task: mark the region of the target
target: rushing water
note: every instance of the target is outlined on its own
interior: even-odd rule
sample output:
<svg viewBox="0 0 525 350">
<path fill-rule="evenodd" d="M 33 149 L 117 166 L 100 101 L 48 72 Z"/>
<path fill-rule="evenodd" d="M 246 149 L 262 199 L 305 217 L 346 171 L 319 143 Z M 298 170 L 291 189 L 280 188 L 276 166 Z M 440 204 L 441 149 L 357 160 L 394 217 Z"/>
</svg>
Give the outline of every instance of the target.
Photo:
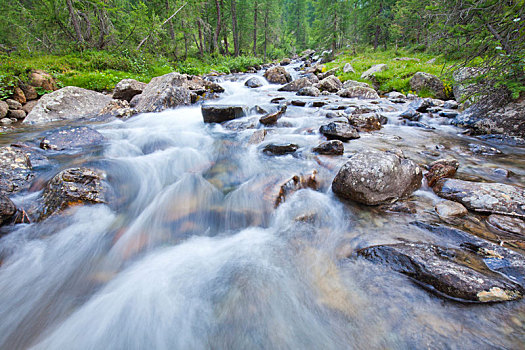
<svg viewBox="0 0 525 350">
<path fill-rule="evenodd" d="M 297 98 L 270 85 L 251 90 L 242 85 L 248 77 L 240 74 L 220 83 L 228 90 L 216 103 L 247 105 L 248 117 L 222 125 L 204 125 L 199 105 L 94 125 L 109 141 L 100 148 L 73 154 L 57 153 L 51 156 L 53 167 L 39 172 L 44 181 L 65 167 L 84 165 L 105 170 L 111 193 L 111 204 L 79 207 L 40 223 L 17 225 L 0 240 L 0 349 L 410 349 L 483 349 L 524 347 L 525 302 L 488 305 L 465 305 L 438 298 L 387 268 L 354 257 L 343 259 L 357 249 L 374 244 L 411 240 L 444 243 L 439 237 L 410 225 L 413 220 L 438 221 L 432 207 L 439 199 L 426 187 L 414 195 L 419 214 L 395 214 L 343 202 L 332 195 L 330 184 L 340 166 L 357 150 L 401 148 L 408 157 L 422 164 L 450 155 L 461 161 L 459 177 L 522 184 L 525 178 L 525 148 L 497 145 L 504 154 L 493 158 L 471 154 L 467 144 L 487 142 L 462 135 L 444 119 L 425 119 L 436 131 L 400 125 L 394 116 L 405 107 L 382 99 L 378 105 L 346 98 L 343 104 L 366 105 L 383 111 L 391 120 L 381 131 L 361 134 L 362 138 L 345 143 L 344 157 L 317 156 L 310 151 L 323 139 L 316 130 L 326 120 L 326 109 L 289 106 L 288 112 L 270 131 L 261 145 L 248 142 L 258 124 L 254 107 L 273 108 L 268 101 L 278 96 Z M 273 187 L 294 175 L 311 173 L 315 168 L 322 185 L 318 191 L 300 189 L 275 210 Z M 295 155 L 269 157 L 261 152 L 263 146 L 272 142 L 293 142 L 301 147 Z M 34 139 L 39 131 L 27 129 L 13 136 L 4 136 L 1 143 Z M 41 192 L 31 192 L 14 197 L 16 204 L 31 203 Z M 500 166 L 513 172 L 513 177 L 501 179 L 492 171 Z M 302 98 L 340 103 L 336 97 Z"/>
</svg>

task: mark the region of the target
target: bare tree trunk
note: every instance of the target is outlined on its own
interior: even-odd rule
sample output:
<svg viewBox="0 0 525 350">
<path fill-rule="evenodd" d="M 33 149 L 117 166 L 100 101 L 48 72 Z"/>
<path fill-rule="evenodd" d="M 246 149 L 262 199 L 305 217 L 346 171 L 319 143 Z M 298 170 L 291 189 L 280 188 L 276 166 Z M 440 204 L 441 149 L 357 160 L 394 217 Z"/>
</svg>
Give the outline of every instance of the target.
<svg viewBox="0 0 525 350">
<path fill-rule="evenodd" d="M 237 25 L 237 19 L 236 4 L 236 0 L 231 0 L 231 5 L 232 25 L 232 30 L 234 45 L 234 55 L 235 57 L 239 56 L 239 35 Z"/>
<path fill-rule="evenodd" d="M 379 44 L 379 38 L 381 31 L 381 29 L 379 25 L 376 25 L 376 28 L 374 40 L 374 50 L 376 50 Z"/>
<path fill-rule="evenodd" d="M 173 24 L 173 23 L 170 19 L 169 24 L 169 34 L 171 39 L 174 40 L 175 40 L 175 34 Z M 169 0 L 165 0 L 165 5 L 167 13 L 171 13 L 170 12 Z"/>
<path fill-rule="evenodd" d="M 265 13 L 264 22 L 264 60 L 268 59 L 267 58 L 267 49 L 268 33 L 268 29 L 269 11 L 269 5 L 267 4 Z"/>
<path fill-rule="evenodd" d="M 257 56 L 257 51 L 256 53 L 257 45 L 257 24 L 258 6 L 258 1 L 256 0 L 254 3 L 254 20 L 253 39 L 253 55 L 256 56 Z"/>
<path fill-rule="evenodd" d="M 74 29 L 76 35 L 76 39 L 78 43 L 83 43 L 84 41 L 81 31 L 81 29 L 73 7 L 72 0 L 66 0 L 66 2 L 71 19 Z"/>
<path fill-rule="evenodd" d="M 215 30 L 212 41 L 212 50 L 210 51 L 214 52 L 217 50 L 218 46 L 218 40 L 221 28 L 221 4 L 219 0 L 215 0 L 217 15 L 216 29 Z"/>
<path fill-rule="evenodd" d="M 202 27 L 200 19 L 198 19 L 198 33 L 199 41 L 197 46 L 198 46 L 201 57 L 202 56 L 204 55 L 203 44 L 204 46 L 203 40 Z"/>
</svg>

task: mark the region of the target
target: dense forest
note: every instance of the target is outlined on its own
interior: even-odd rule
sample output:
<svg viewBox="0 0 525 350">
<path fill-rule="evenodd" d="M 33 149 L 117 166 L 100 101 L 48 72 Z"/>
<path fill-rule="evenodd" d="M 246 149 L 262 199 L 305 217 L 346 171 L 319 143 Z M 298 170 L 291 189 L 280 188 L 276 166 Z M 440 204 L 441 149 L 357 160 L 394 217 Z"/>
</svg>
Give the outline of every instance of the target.
<svg viewBox="0 0 525 350">
<path fill-rule="evenodd" d="M 98 51 L 117 53 L 119 57 L 152 57 L 170 62 L 181 62 L 191 57 L 256 56 L 266 60 L 296 54 L 308 48 L 355 51 L 363 47 L 372 47 L 377 50 L 407 48 L 415 52 L 426 51 L 460 61 L 462 65 L 486 65 L 496 84 L 505 84 L 517 94 L 523 89 L 525 47 L 525 6 L 523 0 L 436 0 L 428 1 L 406 0 L 213 0 L 144 0 L 4 0 L 3 19 L 0 23 L 0 47 L 4 54 L 67 53 L 73 52 Z"/>
</svg>

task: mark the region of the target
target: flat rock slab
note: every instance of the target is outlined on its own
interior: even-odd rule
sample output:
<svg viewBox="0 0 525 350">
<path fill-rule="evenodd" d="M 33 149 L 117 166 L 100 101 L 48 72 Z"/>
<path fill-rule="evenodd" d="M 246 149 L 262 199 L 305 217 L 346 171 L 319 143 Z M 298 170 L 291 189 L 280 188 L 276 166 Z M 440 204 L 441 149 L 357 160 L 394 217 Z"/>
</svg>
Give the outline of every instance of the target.
<svg viewBox="0 0 525 350">
<path fill-rule="evenodd" d="M 330 140 L 332 141 L 323 142 L 317 146 L 312 149 L 313 152 L 324 155 L 342 155 L 344 152 L 344 145 L 342 141 L 338 140 Z"/>
<path fill-rule="evenodd" d="M 72 128 L 62 129 L 51 131 L 47 136 L 43 138 L 40 144 L 40 148 L 47 150 L 68 150 L 90 146 L 95 146 L 100 144 L 105 141 L 105 137 L 97 131 L 89 127 L 74 127 Z"/>
<path fill-rule="evenodd" d="M 434 190 L 439 197 L 459 202 L 469 209 L 478 212 L 490 213 L 507 215 L 525 218 L 525 189 L 521 187 L 497 183 L 483 183 L 466 181 L 454 179 L 440 179 L 434 187 Z"/>
<path fill-rule="evenodd" d="M 111 97 L 97 92 L 76 87 L 69 86 L 45 95 L 41 98 L 24 120 L 23 124 L 42 124 L 55 121 L 82 119 L 96 114 L 106 106 L 111 101 Z"/>
<path fill-rule="evenodd" d="M 328 140 L 332 140 L 349 141 L 353 139 L 357 139 L 361 137 L 358 134 L 357 130 L 348 123 L 342 122 L 333 122 L 321 126 L 319 130 L 321 134 L 323 134 Z"/>
<path fill-rule="evenodd" d="M 0 191 L 3 191 L 7 193 L 13 193 L 28 189 L 35 176 L 32 167 L 28 154 L 19 148 L 9 146 L 0 148 L 0 170 L 2 175 L 0 178 Z"/>
<path fill-rule="evenodd" d="M 296 152 L 299 147 L 298 145 L 289 143 L 279 144 L 275 144 L 271 143 L 273 144 L 269 144 L 264 147 L 263 152 L 268 155 L 281 155 L 290 154 Z"/>
<path fill-rule="evenodd" d="M 203 119 L 205 123 L 220 123 L 231 120 L 235 119 L 240 118 L 246 115 L 245 111 L 247 107 L 243 106 L 217 105 L 202 105 L 201 108 Z"/>
<path fill-rule="evenodd" d="M 424 243 L 400 243 L 398 244 L 373 246 L 359 250 L 358 255 L 374 262 L 385 264 L 394 270 L 412 278 L 426 287 L 454 300 L 462 300 L 472 302 L 497 302 L 514 300 L 522 298 L 524 291 L 520 285 L 490 270 L 481 258 L 475 254 L 452 248 L 448 248 Z"/>
</svg>

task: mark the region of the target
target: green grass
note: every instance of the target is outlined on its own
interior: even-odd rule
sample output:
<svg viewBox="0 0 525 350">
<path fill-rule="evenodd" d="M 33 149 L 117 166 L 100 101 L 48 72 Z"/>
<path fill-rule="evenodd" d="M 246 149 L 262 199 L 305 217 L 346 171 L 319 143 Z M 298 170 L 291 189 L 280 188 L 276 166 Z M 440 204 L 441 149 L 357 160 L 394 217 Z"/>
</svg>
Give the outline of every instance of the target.
<svg viewBox="0 0 525 350">
<path fill-rule="evenodd" d="M 8 56 L 0 54 L 0 99 L 4 99 L 10 96 L 13 87 L 27 80 L 29 71 L 39 69 L 52 74 L 60 87 L 67 86 L 74 86 L 99 91 L 111 91 L 120 80 L 129 78 L 148 83 L 154 77 L 176 71 L 189 74 L 205 74 L 213 71 L 227 73 L 235 71 L 246 71 L 247 68 L 257 64 L 263 64 L 262 59 L 244 56 L 238 57 L 207 57 L 203 59 L 189 59 L 185 61 L 171 62 L 162 57 L 131 54 L 126 51 L 115 53 L 103 51 L 87 51 L 80 53 L 72 53 L 61 55 L 38 54 L 34 55 L 25 54 Z"/>
<path fill-rule="evenodd" d="M 336 57 L 334 61 L 326 64 L 326 69 L 331 69 L 337 67 L 341 68 L 336 73 L 341 81 L 354 80 L 370 83 L 373 83 L 368 80 L 361 79 L 361 74 L 372 66 L 378 64 L 387 64 L 388 69 L 382 72 L 376 74 L 380 92 L 385 93 L 392 91 L 396 91 L 404 93 L 411 93 L 409 82 L 412 76 L 416 73 L 420 71 L 436 75 L 444 81 L 445 85 L 445 89 L 450 89 L 451 83 L 451 78 L 450 67 L 457 63 L 439 56 L 435 56 L 427 53 L 410 52 L 401 50 L 374 51 L 370 49 L 363 49 L 358 51 L 355 55 L 349 52 L 344 52 Z M 343 68 L 346 63 L 350 63 L 357 73 L 343 73 Z M 411 61 L 394 61 L 395 57 L 407 57 L 416 58 L 420 60 L 419 62 Z M 431 93 L 423 91 L 417 94 L 423 97 L 433 97 Z M 431 58 L 436 58 L 435 63 L 427 63 Z"/>
</svg>

